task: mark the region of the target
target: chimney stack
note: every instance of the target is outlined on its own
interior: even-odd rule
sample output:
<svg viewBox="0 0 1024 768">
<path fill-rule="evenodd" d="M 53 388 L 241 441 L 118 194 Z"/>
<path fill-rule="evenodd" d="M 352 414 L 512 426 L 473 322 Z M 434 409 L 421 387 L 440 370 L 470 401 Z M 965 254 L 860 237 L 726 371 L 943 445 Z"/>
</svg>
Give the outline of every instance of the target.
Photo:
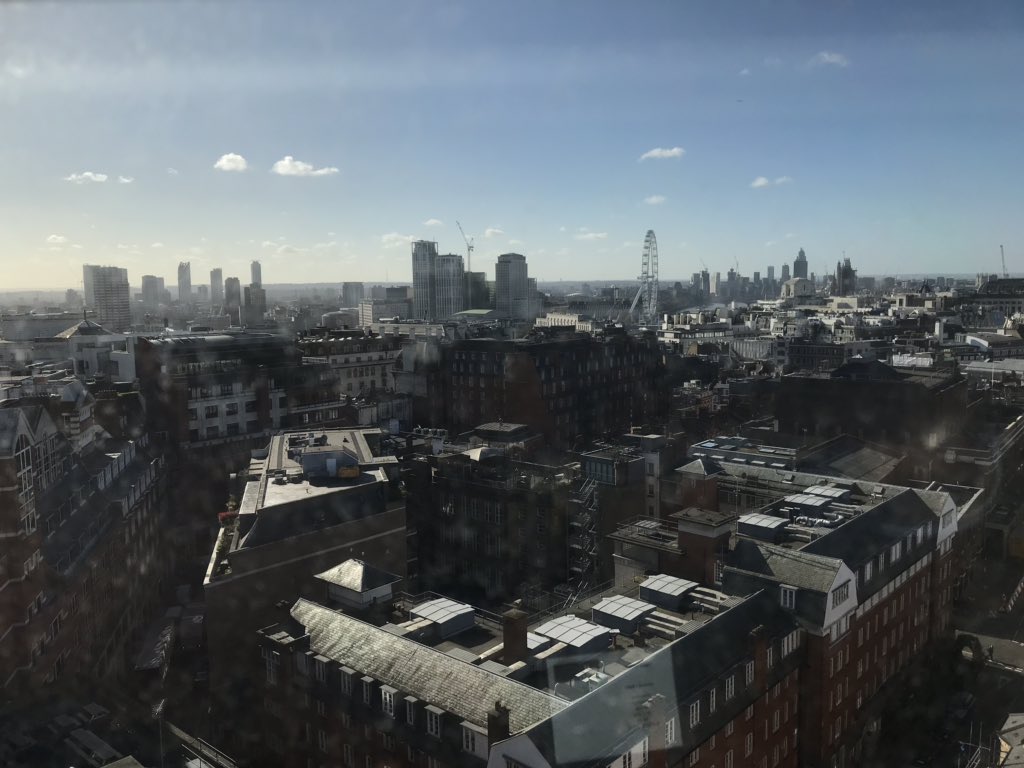
<svg viewBox="0 0 1024 768">
<path fill-rule="evenodd" d="M 511 608 L 503 614 L 503 660 L 507 666 L 519 661 L 525 661 L 529 654 L 527 640 L 528 617 L 526 613 L 516 608 Z"/>
<path fill-rule="evenodd" d="M 508 738 L 511 734 L 510 727 L 510 711 L 508 707 L 503 706 L 500 700 L 495 702 L 493 709 L 487 713 L 487 729 L 488 745 L 491 746 L 498 742 Z"/>
</svg>

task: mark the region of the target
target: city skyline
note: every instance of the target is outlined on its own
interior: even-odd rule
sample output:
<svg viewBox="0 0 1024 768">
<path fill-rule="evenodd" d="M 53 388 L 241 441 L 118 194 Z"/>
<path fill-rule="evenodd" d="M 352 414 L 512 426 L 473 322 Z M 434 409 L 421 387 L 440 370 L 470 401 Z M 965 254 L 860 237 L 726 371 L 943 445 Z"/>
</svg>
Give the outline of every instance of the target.
<svg viewBox="0 0 1024 768">
<path fill-rule="evenodd" d="M 631 280 L 638 273 L 643 231 L 658 231 L 663 274 L 687 276 L 701 264 L 738 265 L 745 274 L 791 260 L 799 246 L 808 252 L 810 273 L 832 269 L 845 251 L 867 275 L 900 266 L 903 273 L 999 271 L 999 243 L 1005 243 L 1011 273 L 1024 227 L 1012 208 L 1020 150 L 1013 131 L 1018 109 L 1010 98 L 1024 54 L 1016 43 L 1024 18 L 1015 3 L 993 3 L 980 8 L 866 4 L 824 11 L 796 1 L 733 18 L 725 10 L 651 4 L 593 12 L 588 4 L 481 9 L 459 2 L 430 9 L 308 6 L 311 23 L 294 25 L 287 5 L 197 4 L 189 15 L 154 5 L 5 5 L 0 100 L 12 118 L 0 125 L 11 181 L 0 197 L 10 216 L 3 241 L 9 291 L 81 286 L 81 264 L 117 264 L 133 275 L 173 275 L 174 264 L 189 260 L 200 275 L 215 267 L 242 276 L 253 258 L 263 261 L 270 282 L 410 281 L 408 243 L 417 238 L 436 240 L 442 253 L 466 254 L 456 219 L 475 240 L 474 262 L 492 278 L 498 254 L 517 251 L 532 259 L 540 282 L 568 278 Z"/>
</svg>

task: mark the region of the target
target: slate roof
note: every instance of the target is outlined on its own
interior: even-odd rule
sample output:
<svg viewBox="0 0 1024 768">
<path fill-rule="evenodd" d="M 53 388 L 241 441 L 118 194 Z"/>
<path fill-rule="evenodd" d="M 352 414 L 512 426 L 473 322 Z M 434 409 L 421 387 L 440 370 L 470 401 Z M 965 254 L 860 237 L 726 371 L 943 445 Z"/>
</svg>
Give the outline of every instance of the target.
<svg viewBox="0 0 1024 768">
<path fill-rule="evenodd" d="M 358 593 L 362 593 L 400 581 L 400 577 L 353 558 L 314 576 L 321 580 Z"/>
<path fill-rule="evenodd" d="M 565 708 L 566 702 L 522 683 L 493 673 L 406 638 L 395 636 L 379 628 L 301 598 L 291 609 L 291 615 L 305 627 L 312 650 L 383 682 L 477 725 L 486 725 L 488 712 L 498 700 L 510 709 L 510 724 L 513 732 L 521 731 Z"/>
<path fill-rule="evenodd" d="M 779 546 L 739 538 L 727 564 L 727 569 L 740 570 L 765 576 L 778 583 L 818 592 L 827 593 L 843 563 L 841 559 L 825 556 L 808 551 L 806 547 L 801 550 L 794 550 Z"/>
<path fill-rule="evenodd" d="M 758 626 L 764 627 L 766 639 L 782 637 L 797 627 L 795 623 L 763 590 L 718 615 L 689 634 L 673 642 L 527 731 L 528 736 L 550 765 L 566 766 L 607 765 L 640 738 L 639 706 L 655 694 L 663 695 L 669 713 L 751 656 L 750 631 Z"/>
<path fill-rule="evenodd" d="M 800 552 L 835 558 L 844 561 L 854 570 L 885 548 L 902 539 L 920 526 L 936 520 L 936 514 L 914 489 L 906 489 L 844 523 L 836 529 L 804 546 Z"/>
</svg>

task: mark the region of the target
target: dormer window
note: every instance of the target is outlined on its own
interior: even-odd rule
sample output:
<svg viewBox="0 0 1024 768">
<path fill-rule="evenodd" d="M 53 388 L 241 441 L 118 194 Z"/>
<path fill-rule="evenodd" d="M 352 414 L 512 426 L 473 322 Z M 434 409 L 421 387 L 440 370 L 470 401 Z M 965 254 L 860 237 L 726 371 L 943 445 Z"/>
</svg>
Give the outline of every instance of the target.
<svg viewBox="0 0 1024 768">
<path fill-rule="evenodd" d="M 783 608 L 791 610 L 795 608 L 795 601 L 796 589 L 788 586 L 780 586 L 780 600 Z"/>
</svg>

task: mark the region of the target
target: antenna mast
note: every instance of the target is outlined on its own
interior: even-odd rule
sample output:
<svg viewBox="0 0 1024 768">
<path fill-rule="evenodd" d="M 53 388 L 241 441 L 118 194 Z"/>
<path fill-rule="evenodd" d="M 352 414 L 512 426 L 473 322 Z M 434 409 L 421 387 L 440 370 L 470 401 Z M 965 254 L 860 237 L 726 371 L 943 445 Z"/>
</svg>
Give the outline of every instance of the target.
<svg viewBox="0 0 1024 768">
<path fill-rule="evenodd" d="M 1003 244 L 1000 245 L 1000 250 L 1002 266 L 1003 278 L 1006 279 L 1009 277 L 1006 264 Z"/>
</svg>

